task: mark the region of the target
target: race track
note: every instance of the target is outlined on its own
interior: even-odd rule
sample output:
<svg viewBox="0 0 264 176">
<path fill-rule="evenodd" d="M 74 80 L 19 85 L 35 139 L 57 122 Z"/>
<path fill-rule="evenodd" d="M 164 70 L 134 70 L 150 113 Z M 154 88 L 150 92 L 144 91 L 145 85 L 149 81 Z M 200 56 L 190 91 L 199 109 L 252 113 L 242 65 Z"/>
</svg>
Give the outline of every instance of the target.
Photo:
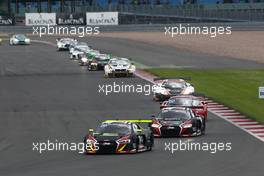
<svg viewBox="0 0 264 176">
<path fill-rule="evenodd" d="M 230 176 L 262 176 L 264 172 L 263 164 L 264 158 L 263 143 L 225 121 L 211 114 L 208 121 L 206 135 L 189 139 L 193 142 L 232 142 L 232 151 L 219 151 L 213 154 L 207 151 L 178 151 L 173 154 L 164 150 L 166 142 L 172 142 L 187 141 L 188 138 L 156 139 L 154 151 L 130 155 L 105 155 L 85 156 L 77 152 L 55 151 L 47 151 L 41 154 L 32 150 L 32 142 L 44 142 L 48 140 L 57 140 L 67 142 L 81 142 L 88 129 L 97 126 L 102 120 L 117 118 L 127 119 L 150 118 L 150 115 L 158 112 L 159 104 L 152 101 L 152 97 L 134 93 L 129 93 L 105 95 L 98 92 L 98 85 L 116 83 L 137 84 L 150 84 L 138 78 L 105 79 L 102 72 L 89 72 L 79 66 L 74 61 L 70 61 L 67 52 L 57 52 L 54 47 L 44 44 L 34 43 L 30 46 L 22 46 L 12 47 L 5 43 L 0 46 L 0 169 L 0 175 L 10 176 L 61 175 L 67 176 L 78 175 L 100 176 L 111 175 L 122 176 L 146 175 L 159 176 L 163 175 Z M 93 39 L 94 47 L 99 49 L 111 51 L 117 55 L 129 52 L 134 53 L 138 56 L 145 56 L 146 49 L 139 49 L 135 46 L 121 44 L 127 50 L 119 49 L 116 43 L 107 48 L 107 43 Z M 200 66 L 187 56 L 184 64 Z M 135 57 L 139 63 L 148 64 L 148 58 Z M 230 61 L 226 60 L 222 66 L 239 62 L 243 65 L 247 61 Z M 153 66 L 159 65 L 158 59 L 154 59 Z M 258 67 L 255 63 L 250 62 L 249 67 Z M 176 52 L 184 58 L 187 53 Z M 157 48 L 159 53 L 168 51 Z M 172 60 L 164 59 L 164 64 L 168 63 Z M 214 60 L 208 64 L 214 65 Z M 141 46 L 146 44 L 137 44 Z"/>
</svg>

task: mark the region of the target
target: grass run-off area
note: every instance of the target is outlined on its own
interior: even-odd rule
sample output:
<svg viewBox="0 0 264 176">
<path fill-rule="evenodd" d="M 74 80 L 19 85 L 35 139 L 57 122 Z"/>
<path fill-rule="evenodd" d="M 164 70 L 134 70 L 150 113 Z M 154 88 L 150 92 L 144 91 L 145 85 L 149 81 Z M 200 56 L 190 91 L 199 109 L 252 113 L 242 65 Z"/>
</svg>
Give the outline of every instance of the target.
<svg viewBox="0 0 264 176">
<path fill-rule="evenodd" d="M 188 81 L 194 84 L 196 92 L 202 93 L 216 101 L 224 104 L 240 112 L 245 115 L 262 123 L 264 123 L 264 99 L 259 99 L 258 90 L 259 87 L 264 87 L 264 70 L 200 70 L 177 69 L 172 69 L 156 68 L 146 70 L 157 76 L 162 77 L 191 77 L 191 81 Z"/>
</svg>

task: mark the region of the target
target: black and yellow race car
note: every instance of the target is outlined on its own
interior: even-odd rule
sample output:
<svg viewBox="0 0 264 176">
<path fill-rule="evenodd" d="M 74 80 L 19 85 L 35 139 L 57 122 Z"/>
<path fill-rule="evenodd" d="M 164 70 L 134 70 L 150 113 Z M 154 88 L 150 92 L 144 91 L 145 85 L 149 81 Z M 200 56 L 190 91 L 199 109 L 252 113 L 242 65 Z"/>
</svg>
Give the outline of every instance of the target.
<svg viewBox="0 0 264 176">
<path fill-rule="evenodd" d="M 136 153 L 146 151 L 151 151 L 154 144 L 154 137 L 151 129 L 149 128 L 153 120 L 108 120 L 101 123 L 97 129 L 97 130 L 90 129 L 88 134 L 84 137 L 84 142 L 86 150 L 86 154 L 110 153 L 122 154 L 123 153 Z M 149 127 L 144 129 L 139 123 L 148 123 Z"/>
</svg>

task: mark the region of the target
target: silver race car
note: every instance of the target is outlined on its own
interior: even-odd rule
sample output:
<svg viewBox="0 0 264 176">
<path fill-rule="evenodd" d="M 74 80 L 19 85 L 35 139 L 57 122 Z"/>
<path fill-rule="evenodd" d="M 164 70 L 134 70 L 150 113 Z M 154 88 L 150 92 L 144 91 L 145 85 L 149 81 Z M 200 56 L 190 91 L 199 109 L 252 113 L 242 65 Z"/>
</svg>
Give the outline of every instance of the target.
<svg viewBox="0 0 264 176">
<path fill-rule="evenodd" d="M 187 82 L 183 79 L 179 78 L 155 78 L 154 80 L 155 84 L 153 87 L 153 99 L 157 101 L 163 101 L 167 100 L 171 97 L 173 96 L 184 95 L 188 95 L 193 94 L 195 90 L 192 84 L 191 84 Z"/>
<path fill-rule="evenodd" d="M 78 43 L 75 47 L 70 49 L 70 59 L 74 59 L 76 60 L 81 59 L 82 56 L 86 53 L 90 51 L 92 49 L 86 44 L 88 43 L 80 42 L 82 43 Z"/>
<path fill-rule="evenodd" d="M 77 41 L 76 39 L 68 38 L 63 38 L 55 40 L 57 41 L 57 49 L 60 50 L 68 50 L 72 47 L 76 46 L 78 42 Z"/>
<path fill-rule="evenodd" d="M 29 45 L 31 42 L 31 40 L 23 34 L 17 34 L 13 35 L 10 39 L 10 45 Z"/>
<path fill-rule="evenodd" d="M 136 69 L 135 65 L 132 63 L 131 63 L 129 59 L 125 58 L 113 58 L 112 60 L 111 58 L 107 65 L 105 65 L 104 70 L 105 74 L 104 72 L 105 77 L 109 77 L 122 76 L 130 77 L 133 76 Z"/>
</svg>

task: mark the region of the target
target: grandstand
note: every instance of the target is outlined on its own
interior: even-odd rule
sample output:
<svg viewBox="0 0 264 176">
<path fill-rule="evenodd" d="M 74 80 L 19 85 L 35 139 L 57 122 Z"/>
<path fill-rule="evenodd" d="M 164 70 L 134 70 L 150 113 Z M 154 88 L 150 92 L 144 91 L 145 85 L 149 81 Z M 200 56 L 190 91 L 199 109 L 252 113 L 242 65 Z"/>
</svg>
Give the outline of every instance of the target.
<svg viewBox="0 0 264 176">
<path fill-rule="evenodd" d="M 124 14 L 131 14 L 151 16 L 159 16 L 163 15 L 181 17 L 197 17 L 202 18 L 206 17 L 211 18 L 218 18 L 242 20 L 253 21 L 264 21 L 264 0 L 0 0 L 0 14 L 7 14 L 18 17 L 23 17 L 25 13 L 40 12 L 72 13 L 90 12 L 97 11 L 118 11 Z"/>
</svg>

